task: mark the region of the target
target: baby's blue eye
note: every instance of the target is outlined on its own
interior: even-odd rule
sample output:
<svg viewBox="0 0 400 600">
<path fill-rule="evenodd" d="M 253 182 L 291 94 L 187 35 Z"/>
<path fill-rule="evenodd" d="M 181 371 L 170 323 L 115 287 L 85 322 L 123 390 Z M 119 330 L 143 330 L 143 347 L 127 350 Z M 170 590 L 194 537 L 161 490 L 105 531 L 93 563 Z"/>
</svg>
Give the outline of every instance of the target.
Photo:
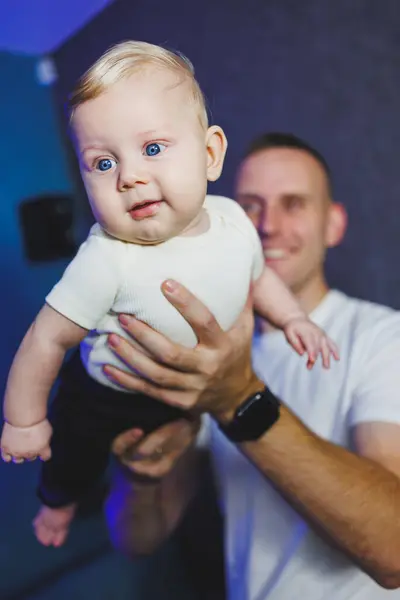
<svg viewBox="0 0 400 600">
<path fill-rule="evenodd" d="M 115 161 L 114 161 L 110 159 L 103 159 L 99 160 L 96 166 L 97 169 L 102 172 L 107 171 L 113 168 Z"/>
<path fill-rule="evenodd" d="M 146 146 L 145 151 L 147 156 L 154 156 L 160 153 L 165 146 L 166 145 L 155 143 L 151 143 Z"/>
</svg>

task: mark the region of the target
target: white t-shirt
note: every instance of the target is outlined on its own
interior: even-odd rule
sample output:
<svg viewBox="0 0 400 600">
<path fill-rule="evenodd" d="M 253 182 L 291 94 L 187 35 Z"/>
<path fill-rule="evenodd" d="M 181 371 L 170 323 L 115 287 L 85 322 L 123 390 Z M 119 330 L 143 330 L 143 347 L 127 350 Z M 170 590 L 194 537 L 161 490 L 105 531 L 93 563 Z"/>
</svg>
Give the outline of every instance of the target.
<svg viewBox="0 0 400 600">
<path fill-rule="evenodd" d="M 81 356 L 88 373 L 99 382 L 120 390 L 102 372 L 102 365 L 111 364 L 125 368 L 107 345 L 107 335 L 113 331 L 127 337 L 118 320 L 118 313 L 132 314 L 173 340 L 188 347 L 194 347 L 197 342 L 194 332 L 177 310 L 167 301 L 159 288 L 165 279 L 174 279 L 188 288 L 209 308 L 223 329 L 229 328 L 238 317 L 246 302 L 251 280 L 259 278 L 264 264 L 263 251 L 256 231 L 246 214 L 236 202 L 227 198 L 207 195 L 204 206 L 209 216 L 210 226 L 206 232 L 197 236 L 176 237 L 157 245 L 139 245 L 121 241 L 110 236 L 97 224 L 92 227 L 89 237 L 82 245 L 73 261 L 68 266 L 63 276 L 46 298 L 46 302 L 58 312 L 90 332 L 81 345 Z"/>
<path fill-rule="evenodd" d="M 229 591 L 229 600 L 376 600 L 400 597 L 400 590 L 390 591 L 383 589 L 342 554 L 323 541 L 270 484 L 267 480 L 212 423 L 211 439 L 226 526 L 226 555 Z M 341 359 L 326 372 L 318 363 L 310 373 L 305 367 L 304 360 L 295 354 L 280 331 L 262 335 L 254 340 L 254 362 L 256 371 L 278 397 L 316 434 L 341 446 L 349 447 L 351 426 L 368 421 L 400 422 L 400 314 L 388 308 L 350 298 L 337 291 L 331 291 L 310 317 L 339 344 Z M 336 498 L 337 503 L 345 502 L 345 498 Z"/>
</svg>

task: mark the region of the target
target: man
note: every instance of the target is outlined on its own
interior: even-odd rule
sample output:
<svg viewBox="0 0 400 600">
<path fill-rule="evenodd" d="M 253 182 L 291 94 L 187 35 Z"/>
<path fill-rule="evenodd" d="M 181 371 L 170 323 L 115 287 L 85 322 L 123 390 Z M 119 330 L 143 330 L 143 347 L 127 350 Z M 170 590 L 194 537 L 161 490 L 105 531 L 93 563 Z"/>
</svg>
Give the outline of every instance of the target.
<svg viewBox="0 0 400 600">
<path fill-rule="evenodd" d="M 253 363 L 258 379 L 250 368 L 249 348 L 252 324 L 248 309 L 230 331 L 223 333 L 205 307 L 173 281 L 166 284 L 163 292 L 191 324 L 200 342 L 194 350 L 181 349 L 133 318 L 126 320 L 126 329 L 144 349 L 145 353 L 121 340 L 115 350 L 145 380 L 110 368 L 109 373 L 118 383 L 154 396 L 163 401 L 210 414 L 210 446 L 213 453 L 225 520 L 228 591 L 229 600 L 362 599 L 400 598 L 400 315 L 388 308 L 356 300 L 328 288 L 324 272 L 325 250 L 340 243 L 346 227 L 345 209 L 333 201 L 329 169 L 318 152 L 294 136 L 268 134 L 255 141 L 239 170 L 235 195 L 261 234 L 267 262 L 288 284 L 308 313 L 339 345 L 341 360 L 325 372 L 319 364 L 308 373 L 301 358 L 295 356 L 280 334 L 263 325 L 253 344 Z M 180 423 L 150 435 L 137 449 L 145 461 L 128 461 L 130 469 L 122 469 L 109 503 L 109 522 L 116 545 L 127 551 L 149 549 L 172 531 L 189 497 L 188 477 L 193 477 L 194 449 L 189 425 Z M 115 452 L 121 455 L 131 439 L 128 435 L 116 441 Z M 134 473 L 157 478 L 147 486 Z M 163 448 L 160 460 L 154 460 L 153 452 Z M 260 407 L 257 429 L 253 414 Z M 144 515 L 153 530 L 144 528 Z M 261 379 L 273 391 L 264 391 Z M 275 399 L 282 400 L 278 410 Z"/>
</svg>

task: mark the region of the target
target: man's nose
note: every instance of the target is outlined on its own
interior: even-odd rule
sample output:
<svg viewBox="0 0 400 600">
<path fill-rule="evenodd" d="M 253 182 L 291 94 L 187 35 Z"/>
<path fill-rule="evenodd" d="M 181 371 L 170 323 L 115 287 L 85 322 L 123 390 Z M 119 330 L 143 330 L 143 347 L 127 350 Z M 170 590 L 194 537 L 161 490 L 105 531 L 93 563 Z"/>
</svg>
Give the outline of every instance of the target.
<svg viewBox="0 0 400 600">
<path fill-rule="evenodd" d="M 258 226 L 258 231 L 261 237 L 271 236 L 280 231 L 281 224 L 281 215 L 280 211 L 278 207 L 273 207 L 269 205 L 265 204 L 262 211 L 260 215 Z"/>
</svg>

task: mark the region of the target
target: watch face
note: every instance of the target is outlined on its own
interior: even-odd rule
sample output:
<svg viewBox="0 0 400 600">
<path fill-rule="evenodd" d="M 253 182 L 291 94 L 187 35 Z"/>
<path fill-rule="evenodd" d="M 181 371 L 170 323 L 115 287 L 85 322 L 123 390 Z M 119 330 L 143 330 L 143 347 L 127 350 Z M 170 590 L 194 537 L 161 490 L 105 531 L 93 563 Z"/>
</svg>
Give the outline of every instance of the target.
<svg viewBox="0 0 400 600">
<path fill-rule="evenodd" d="M 276 422 L 279 417 L 279 401 L 267 387 L 264 390 L 247 399 L 237 410 L 233 421 L 227 426 L 221 428 L 229 439 L 235 442 L 252 441 L 258 439 Z"/>
</svg>

